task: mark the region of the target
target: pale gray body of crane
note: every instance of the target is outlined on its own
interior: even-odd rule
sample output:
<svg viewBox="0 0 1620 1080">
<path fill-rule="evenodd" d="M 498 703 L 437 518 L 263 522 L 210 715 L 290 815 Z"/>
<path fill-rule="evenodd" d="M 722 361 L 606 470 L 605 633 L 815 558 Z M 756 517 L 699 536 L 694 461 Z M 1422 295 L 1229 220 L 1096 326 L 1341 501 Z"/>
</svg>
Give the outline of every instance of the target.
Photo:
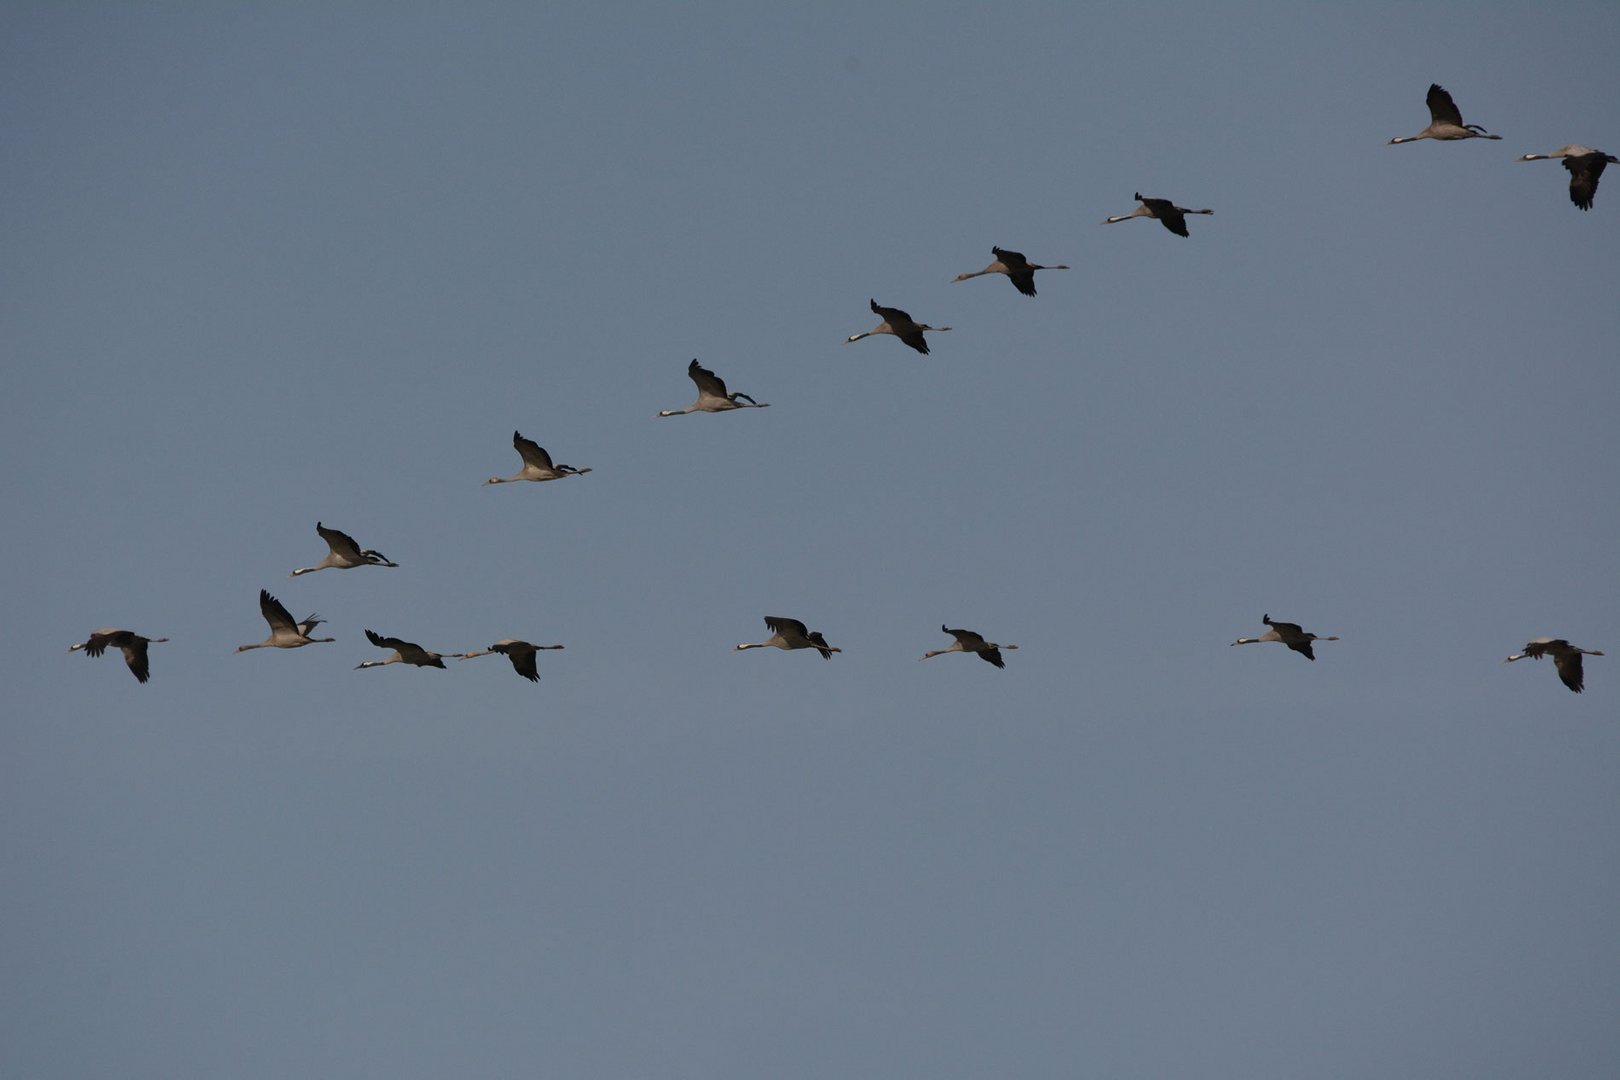
<svg viewBox="0 0 1620 1080">
<path fill-rule="evenodd" d="M 237 652 L 270 647 L 286 649 L 300 647 L 314 643 L 330 643 L 337 639 L 330 637 L 316 639 L 309 636 L 311 631 L 323 621 L 316 614 L 312 614 L 302 621 L 295 621 L 285 607 L 265 590 L 261 589 L 259 601 L 261 613 L 270 627 L 270 636 L 262 643 L 242 645 L 237 648 Z"/>
<path fill-rule="evenodd" d="M 444 669 L 443 656 L 455 656 L 459 654 L 441 654 L 429 651 L 414 643 L 391 637 L 384 637 L 367 628 L 364 633 L 373 646 L 395 650 L 386 660 L 364 662 L 358 665 L 355 670 L 380 667 L 396 663 Z"/>
<path fill-rule="evenodd" d="M 846 339 L 846 343 L 852 343 L 873 335 L 888 334 L 895 336 L 907 345 L 926 356 L 930 350 L 923 331 L 940 332 L 950 331 L 951 327 L 936 327 L 916 322 L 905 312 L 899 309 L 879 305 L 873 298 L 869 303 L 871 310 L 883 320 L 871 330 L 852 335 Z"/>
<path fill-rule="evenodd" d="M 1526 154 L 1517 159 L 1521 162 L 1539 160 L 1561 160 L 1570 175 L 1569 194 L 1572 204 L 1584 211 L 1592 208 L 1600 177 L 1609 163 L 1620 163 L 1620 158 L 1588 147 L 1570 144 L 1546 154 Z"/>
<path fill-rule="evenodd" d="M 562 650 L 564 645 L 538 645 L 517 639 L 500 639 L 487 649 L 460 654 L 458 658 L 465 660 L 495 653 L 506 655 L 517 673 L 532 682 L 538 682 L 540 678 L 538 672 L 536 656 L 538 650 Z"/>
<path fill-rule="evenodd" d="M 992 251 L 995 261 L 981 271 L 961 274 L 953 279 L 953 283 L 991 274 L 1004 274 L 1021 294 L 1032 297 L 1036 295 L 1034 272 L 1038 270 L 1066 270 L 1071 268 L 1063 264 L 1048 266 L 1030 263 L 1022 253 L 993 246 Z"/>
<path fill-rule="evenodd" d="M 70 646 L 69 652 L 83 650 L 88 657 L 100 657 L 109 645 L 119 648 L 131 673 L 143 685 L 150 677 L 147 644 L 168 641 L 167 637 L 149 638 L 127 630 L 111 628 L 94 630 L 86 641 Z"/>
<path fill-rule="evenodd" d="M 317 532 L 328 544 L 329 552 L 325 559 L 313 566 L 296 569 L 289 575 L 294 577 L 329 568 L 348 569 L 363 566 L 380 566 L 394 568 L 398 565 L 374 550 L 360 548 L 354 539 L 347 534 L 335 529 L 328 529 L 318 520 L 316 527 Z"/>
<path fill-rule="evenodd" d="M 1238 638 L 1232 645 L 1275 642 L 1284 644 L 1290 649 L 1314 661 L 1313 641 L 1334 641 L 1339 640 L 1338 636 L 1321 636 L 1303 631 L 1299 624 L 1271 621 L 1267 613 L 1262 620 L 1269 628 L 1267 632 L 1256 638 Z"/>
<path fill-rule="evenodd" d="M 509 477 L 492 477 L 483 483 L 487 485 L 522 481 L 548 481 L 574 475 L 582 475 L 592 471 L 591 467 L 577 468 L 564 464 L 554 464 L 548 452 L 532 440 L 524 438 L 518 431 L 513 432 L 513 445 L 525 464 L 519 473 Z"/>
<path fill-rule="evenodd" d="M 953 652 L 964 652 L 975 653 L 982 659 L 1001 670 L 1006 667 L 999 650 L 1015 650 L 1020 647 L 1015 644 L 1004 645 L 990 642 L 974 631 L 962 629 L 954 629 L 941 625 L 941 631 L 956 638 L 953 644 L 944 649 L 928 651 L 919 659 L 923 660 Z"/>
<path fill-rule="evenodd" d="M 1584 688 L 1583 655 L 1604 656 L 1600 650 L 1589 650 L 1574 646 L 1564 639 L 1538 638 L 1527 643 L 1522 652 L 1507 657 L 1503 663 L 1509 663 L 1525 658 L 1540 659 L 1548 654 L 1553 657 L 1558 676 L 1566 687 L 1576 693 L 1582 693 Z"/>
<path fill-rule="evenodd" d="M 733 651 L 772 647 L 785 650 L 816 649 L 824 659 L 830 659 L 833 653 L 842 652 L 839 648 L 830 646 L 820 632 L 808 630 L 806 624 L 796 619 L 766 616 L 763 620 L 772 631 L 772 636 L 763 642 L 738 644 Z"/>
<path fill-rule="evenodd" d="M 1426 139 L 1442 141 L 1455 141 L 1476 138 L 1500 140 L 1500 135 L 1490 134 L 1480 125 L 1464 124 L 1459 110 L 1449 93 L 1437 84 L 1431 84 L 1426 95 L 1426 102 L 1431 118 L 1430 124 L 1422 131 L 1412 136 L 1390 138 L 1389 145 L 1408 143 Z"/>
<path fill-rule="evenodd" d="M 1185 238 L 1190 235 L 1184 217 L 1189 214 L 1211 215 L 1215 212 L 1211 209 L 1190 209 L 1177 206 L 1170 200 L 1143 196 L 1138 192 L 1133 195 L 1141 204 L 1128 214 L 1105 218 L 1103 224 L 1117 223 L 1140 217 L 1157 219 L 1173 234 Z"/>
<path fill-rule="evenodd" d="M 728 392 L 724 382 L 711 371 L 701 366 L 695 357 L 689 364 L 688 375 L 698 388 L 698 398 L 686 409 L 661 410 L 656 416 L 663 417 L 688 414 L 695 412 L 721 412 L 744 408 L 760 408 L 769 407 L 769 403 L 758 403 L 751 396 L 738 392 Z"/>
</svg>

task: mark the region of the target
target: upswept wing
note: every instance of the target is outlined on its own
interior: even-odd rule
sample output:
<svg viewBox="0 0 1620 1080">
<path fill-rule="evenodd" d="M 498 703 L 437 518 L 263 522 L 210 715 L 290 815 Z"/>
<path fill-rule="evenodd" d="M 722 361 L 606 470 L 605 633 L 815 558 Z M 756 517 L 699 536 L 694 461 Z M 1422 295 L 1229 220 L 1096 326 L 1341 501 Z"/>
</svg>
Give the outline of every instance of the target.
<svg viewBox="0 0 1620 1080">
<path fill-rule="evenodd" d="M 1463 123 L 1460 111 L 1447 91 L 1437 84 L 1431 84 L 1426 97 L 1426 101 L 1433 123 L 1446 123 L 1462 127 Z"/>
<path fill-rule="evenodd" d="M 532 440 L 522 437 L 519 432 L 514 431 L 513 440 L 513 446 L 519 453 L 522 459 L 526 464 L 547 470 L 554 470 L 553 462 L 548 452 Z"/>
<path fill-rule="evenodd" d="M 364 561 L 364 557 L 355 540 L 347 534 L 339 530 L 326 528 L 318 520 L 317 525 L 317 532 L 329 546 L 330 550 L 334 553 L 352 560 Z"/>
<path fill-rule="evenodd" d="M 285 631 L 299 633 L 303 630 L 293 619 L 285 607 L 266 590 L 261 589 L 260 598 L 261 613 L 274 633 Z M 313 627 L 318 620 L 311 616 L 310 626 Z"/>
</svg>

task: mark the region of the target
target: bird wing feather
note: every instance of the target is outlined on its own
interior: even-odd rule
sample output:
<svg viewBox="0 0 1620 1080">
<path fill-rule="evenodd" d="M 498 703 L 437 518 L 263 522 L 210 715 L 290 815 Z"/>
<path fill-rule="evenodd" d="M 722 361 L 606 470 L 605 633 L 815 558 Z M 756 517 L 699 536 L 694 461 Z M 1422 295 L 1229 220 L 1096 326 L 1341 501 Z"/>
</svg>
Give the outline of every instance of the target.
<svg viewBox="0 0 1620 1080">
<path fill-rule="evenodd" d="M 1190 236 L 1184 214 L 1178 209 L 1163 200 L 1152 200 L 1156 202 L 1164 202 L 1167 209 L 1157 211 L 1155 215 L 1168 230 L 1177 235 L 1185 238 Z"/>
<path fill-rule="evenodd" d="M 895 326 L 891 319 L 891 326 L 894 330 L 895 335 L 905 344 L 922 354 L 926 355 L 930 353 L 930 349 L 923 332 L 917 325 L 911 324 L 903 329 Z"/>
<path fill-rule="evenodd" d="M 384 637 L 367 628 L 365 633 L 368 640 L 376 647 L 391 649 L 403 653 L 409 650 L 420 651 L 420 647 L 413 644 L 394 637 Z"/>
<path fill-rule="evenodd" d="M 146 641 L 131 634 L 127 639 L 118 643 L 129 669 L 139 682 L 145 684 L 149 679 L 149 664 Z"/>
<path fill-rule="evenodd" d="M 1015 251 L 993 247 L 992 252 L 1008 271 L 1014 271 L 1027 268 L 1028 261 L 1025 255 Z"/>
<path fill-rule="evenodd" d="M 261 613 L 269 625 L 273 633 L 284 630 L 298 633 L 299 627 L 285 607 L 266 590 L 261 589 L 260 598 Z M 311 616 L 311 626 L 314 626 L 314 616 Z"/>
<path fill-rule="evenodd" d="M 1554 658 L 1558 675 L 1563 684 L 1575 693 L 1583 693 L 1584 679 L 1582 653 L 1574 651 L 1556 653 Z"/>
<path fill-rule="evenodd" d="M 1569 190 L 1572 203 L 1582 210 L 1591 210 L 1599 180 L 1608 162 L 1608 155 L 1597 151 L 1590 154 L 1564 158 L 1562 163 L 1571 176 Z"/>
<path fill-rule="evenodd" d="M 763 618 L 769 628 L 775 633 L 788 637 L 809 638 L 809 632 L 805 623 L 793 618 L 768 616 Z"/>
<path fill-rule="evenodd" d="M 694 359 L 688 369 L 689 376 L 698 388 L 701 397 L 716 397 L 722 399 L 728 399 L 727 389 L 723 381 L 710 370 L 703 367 Z"/>
<path fill-rule="evenodd" d="M 363 554 L 356 541 L 349 535 L 339 530 L 326 528 L 318 521 L 317 526 L 317 532 L 328 544 L 330 550 L 334 553 L 352 560 L 363 560 Z"/>
<path fill-rule="evenodd" d="M 1459 110 L 1450 94 L 1438 84 L 1431 84 L 1426 96 L 1426 103 L 1433 122 L 1463 126 L 1463 121 Z"/>
<path fill-rule="evenodd" d="M 553 470 L 554 466 L 550 455 L 534 441 L 523 437 L 514 430 L 513 445 L 525 463 L 546 470 Z"/>
</svg>

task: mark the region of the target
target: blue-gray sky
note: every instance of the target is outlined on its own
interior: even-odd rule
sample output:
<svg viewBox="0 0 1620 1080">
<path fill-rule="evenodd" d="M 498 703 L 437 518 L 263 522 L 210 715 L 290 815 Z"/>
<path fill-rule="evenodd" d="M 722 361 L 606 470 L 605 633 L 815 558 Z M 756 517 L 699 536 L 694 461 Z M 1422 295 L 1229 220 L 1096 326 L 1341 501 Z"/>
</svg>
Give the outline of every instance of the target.
<svg viewBox="0 0 1620 1080">
<path fill-rule="evenodd" d="M 1579 4 L 1306 6 L 606 5 L 596 9 L 14 4 L 0 14 L 5 412 L 6 683 L 0 794 L 0 1074 L 25 1078 L 614 1077 L 1606 1078 L 1620 1059 L 1620 624 L 1616 617 L 1620 173 L 1579 213 L 1558 163 L 1513 161 L 1573 141 L 1620 152 L 1620 7 Z M 531 686 L 499 659 L 361 672 L 367 627 L 451 652 L 510 636 L 563 644 Z M 335 645 L 232 654 L 263 636 L 257 590 L 328 618 Z M 150 684 L 64 650 L 99 625 L 156 634 Z M 1424 127 L 1431 80 L 1504 141 L 1385 146 Z M 1544 664 L 1499 662 L 1538 634 L 1604 649 L 1578 698 Z M 923 358 L 889 337 L 841 344 L 873 323 L 868 297 L 951 327 Z M 1075 269 L 1041 274 L 1033 301 L 997 277 L 950 284 L 996 244 Z M 693 356 L 770 410 L 653 419 L 690 401 Z M 732 652 L 770 613 L 802 617 L 844 653 Z M 917 662 L 945 622 L 1023 645 L 1001 673 L 967 656 Z M 514 427 L 591 475 L 559 483 L 479 486 L 515 470 Z M 1183 241 L 1147 220 L 1104 227 L 1139 191 L 1214 210 Z M 1267 614 L 1340 636 L 1309 663 L 1275 645 L 1230 649 Z M 324 555 L 317 518 L 402 565 L 287 578 Z"/>
</svg>

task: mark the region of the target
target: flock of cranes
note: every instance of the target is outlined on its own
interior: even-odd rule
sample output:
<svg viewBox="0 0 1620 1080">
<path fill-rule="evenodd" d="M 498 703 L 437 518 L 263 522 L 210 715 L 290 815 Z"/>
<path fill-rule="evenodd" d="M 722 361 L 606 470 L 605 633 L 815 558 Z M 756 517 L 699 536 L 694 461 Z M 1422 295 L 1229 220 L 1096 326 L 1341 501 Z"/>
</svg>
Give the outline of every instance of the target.
<svg viewBox="0 0 1620 1080">
<path fill-rule="evenodd" d="M 364 630 L 370 644 L 391 651 L 387 659 L 361 662 L 355 670 L 399 664 L 446 669 L 445 658 L 465 660 L 497 653 L 507 656 L 518 676 L 538 683 L 537 652 L 565 648 L 504 637 L 483 650 L 460 653 L 435 653 L 415 643 Z M 1568 144 L 1546 154 L 1526 153 L 1518 161 L 1561 160 L 1570 175 L 1569 198 L 1578 209 L 1590 211 L 1604 167 L 1620 159 L 1587 146 Z M 264 648 L 290 649 L 337 640 L 310 635 L 324 620 L 313 614 L 299 622 L 268 590 L 260 589 L 260 611 L 271 632 L 263 642 L 238 646 L 237 653 Z M 1465 123 L 1451 95 L 1438 84 L 1431 84 L 1426 97 L 1431 123 L 1415 135 L 1389 139 L 1391 145 L 1425 140 L 1502 139 L 1478 125 Z M 770 407 L 744 393 L 728 391 L 725 382 L 694 358 L 686 369 L 699 394 L 690 407 L 659 411 L 658 417 Z M 169 640 L 120 629 L 101 628 L 68 650 L 99 658 L 110 645 L 120 649 L 133 676 L 144 685 L 150 678 L 148 645 Z M 322 570 L 399 566 L 376 550 L 361 548 L 350 535 L 317 522 L 315 529 L 330 549 L 321 563 L 292 570 L 292 578 Z M 1564 639 L 1536 638 L 1503 662 L 1552 656 L 1560 681 L 1575 694 L 1584 690 L 1583 656 L 1602 656 L 1603 652 L 1574 646 Z M 817 651 L 825 660 L 842 651 L 797 618 L 765 616 L 770 635 L 765 641 L 737 644 L 734 651 L 768 648 Z M 923 355 L 931 352 L 924 333 L 948 332 L 951 328 L 920 323 L 901 309 L 880 305 L 872 298 L 869 309 L 882 320 L 873 329 L 848 336 L 846 345 L 875 335 L 889 334 Z M 546 450 L 514 430 L 512 443 L 524 465 L 514 476 L 489 478 L 484 485 L 529 481 L 540 482 L 588 474 L 593 470 L 555 463 Z M 1005 275 L 1020 294 L 1035 297 L 1035 271 L 1071 269 L 1063 264 L 1047 266 L 1030 262 L 1022 253 L 992 246 L 993 261 L 982 270 L 957 275 L 954 283 L 992 274 Z M 1188 238 L 1187 215 L 1212 215 L 1214 210 L 1179 207 L 1170 200 L 1134 194 L 1139 205 L 1129 213 L 1103 219 L 1107 225 L 1142 217 L 1155 219 L 1176 236 Z M 1270 620 L 1269 612 L 1261 617 L 1267 631 L 1255 638 L 1240 637 L 1231 644 L 1278 643 L 1314 662 L 1314 642 L 1339 640 L 1337 635 L 1323 636 L 1304 631 L 1300 624 Z M 1001 652 L 1020 648 L 991 642 L 975 631 L 940 627 L 956 640 L 949 647 L 925 652 L 923 660 L 953 652 L 972 653 L 999 669 L 1006 668 Z"/>
<path fill-rule="evenodd" d="M 1571 176 L 1569 192 L 1572 203 L 1583 211 L 1591 209 L 1599 180 L 1607 164 L 1620 162 L 1620 158 L 1585 146 L 1569 144 L 1547 154 L 1525 154 L 1516 160 L 1521 161 L 1561 159 Z M 1432 122 L 1420 132 L 1412 136 L 1391 138 L 1388 144 L 1393 145 L 1427 139 L 1453 141 L 1477 138 L 1500 140 L 1502 136 L 1488 133 L 1482 126 L 1464 123 L 1459 110 L 1450 94 L 1438 84 L 1430 84 L 1426 99 Z"/>
<path fill-rule="evenodd" d="M 508 657 L 517 675 L 538 683 L 537 651 L 565 649 L 562 644 L 540 645 L 517 639 L 502 638 L 483 650 L 460 653 L 437 653 L 397 637 L 385 637 L 367 628 L 364 635 L 372 645 L 392 651 L 385 660 L 361 662 L 356 670 L 399 664 L 445 669 L 444 658 L 467 659 L 498 653 Z M 314 614 L 298 622 L 274 596 L 260 589 L 260 611 L 270 628 L 270 636 L 263 642 L 238 646 L 237 653 L 262 648 L 288 649 L 337 640 L 331 637 L 312 638 L 309 633 L 324 621 Z M 150 678 L 147 645 L 170 640 L 165 637 L 149 638 L 127 630 L 106 628 L 93 631 L 87 641 L 70 646 L 69 652 L 84 651 L 90 657 L 100 657 L 108 646 L 119 647 L 134 678 L 144 685 Z M 1539 638 L 1528 642 L 1521 652 L 1507 657 L 1503 663 L 1552 655 L 1560 681 L 1574 693 L 1584 692 L 1583 655 L 1602 656 L 1604 652 L 1573 646 L 1565 639 Z M 772 633 L 765 641 L 735 645 L 734 651 L 767 648 L 786 650 L 815 649 L 825 660 L 842 651 L 798 619 L 768 615 L 763 620 Z M 1341 640 L 1337 635 L 1324 636 L 1304 631 L 1300 624 L 1270 620 L 1269 612 L 1261 617 L 1268 630 L 1257 638 L 1239 638 L 1230 644 L 1280 643 L 1314 662 L 1313 642 Z M 920 660 L 956 652 L 973 653 L 1000 670 L 1005 668 L 1002 650 L 1017 650 L 1020 645 L 991 643 L 975 631 L 941 626 L 941 631 L 955 638 L 950 647 L 926 652 Z M 323 536 L 330 533 L 353 546 L 353 541 L 339 531 L 321 528 Z M 342 567 L 397 564 L 356 561 Z M 336 563 L 293 572 L 302 573 Z"/>
</svg>

